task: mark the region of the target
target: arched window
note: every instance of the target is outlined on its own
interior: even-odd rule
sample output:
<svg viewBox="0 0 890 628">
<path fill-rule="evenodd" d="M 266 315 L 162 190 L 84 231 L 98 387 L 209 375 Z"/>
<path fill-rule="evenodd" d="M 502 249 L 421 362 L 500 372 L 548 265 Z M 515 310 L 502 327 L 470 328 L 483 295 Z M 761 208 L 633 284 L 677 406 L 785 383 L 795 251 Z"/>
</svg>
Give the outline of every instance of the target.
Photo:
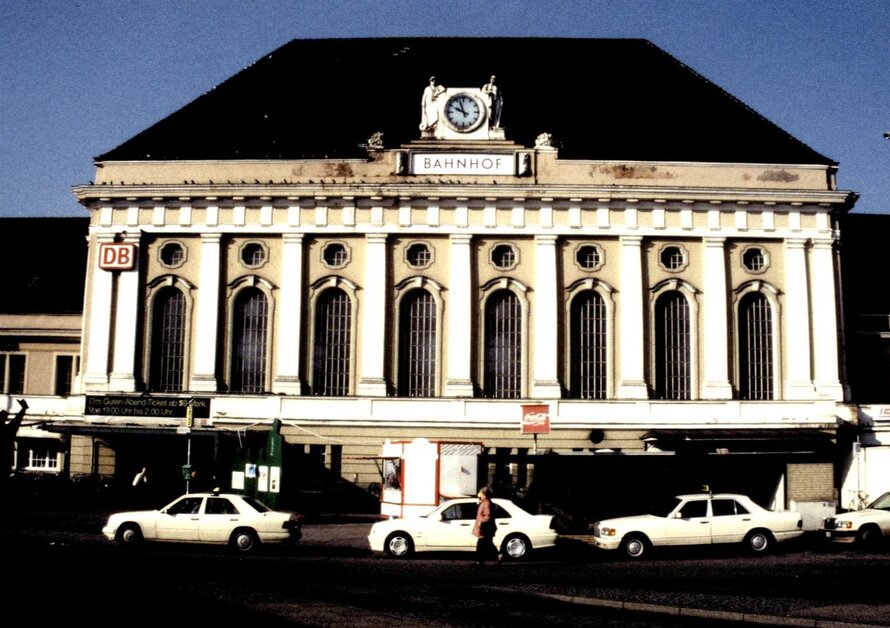
<svg viewBox="0 0 890 628">
<path fill-rule="evenodd" d="M 413 289 L 405 295 L 400 304 L 400 326 L 398 395 L 408 397 L 431 397 L 435 395 L 436 372 L 436 350 L 437 310 L 433 296 L 426 289 Z"/>
<path fill-rule="evenodd" d="M 161 290 L 153 300 L 149 384 L 149 389 L 158 392 L 179 392 L 183 391 L 186 314 L 186 298 L 180 289 L 169 287 Z"/>
<path fill-rule="evenodd" d="M 655 395 L 656 399 L 677 400 L 689 400 L 691 393 L 691 334 L 690 307 L 682 292 L 671 290 L 659 296 L 655 305 Z"/>
<path fill-rule="evenodd" d="M 246 288 L 237 295 L 234 305 L 231 381 L 230 388 L 233 392 L 254 393 L 264 392 L 266 388 L 266 363 L 268 316 L 268 301 L 266 295 L 258 288 Z"/>
<path fill-rule="evenodd" d="M 739 303 L 738 337 L 739 341 L 739 394 L 741 399 L 750 400 L 772 400 L 774 396 L 774 365 L 772 309 L 766 296 L 757 292 L 750 292 L 742 297 Z"/>
<path fill-rule="evenodd" d="M 316 303 L 314 334 L 313 371 L 313 394 L 322 396 L 344 396 L 350 393 L 352 315 L 349 296 L 341 288 L 329 288 L 320 295 Z"/>
<path fill-rule="evenodd" d="M 585 290 L 572 299 L 570 325 L 570 384 L 569 397 L 577 399 L 606 399 L 607 393 L 607 316 L 605 301 L 602 296 L 593 290 Z"/>
<path fill-rule="evenodd" d="M 522 393 L 522 310 L 518 297 L 509 290 L 503 289 L 495 291 L 485 303 L 485 351 L 483 381 L 484 397 L 510 399 L 520 398 Z"/>
</svg>

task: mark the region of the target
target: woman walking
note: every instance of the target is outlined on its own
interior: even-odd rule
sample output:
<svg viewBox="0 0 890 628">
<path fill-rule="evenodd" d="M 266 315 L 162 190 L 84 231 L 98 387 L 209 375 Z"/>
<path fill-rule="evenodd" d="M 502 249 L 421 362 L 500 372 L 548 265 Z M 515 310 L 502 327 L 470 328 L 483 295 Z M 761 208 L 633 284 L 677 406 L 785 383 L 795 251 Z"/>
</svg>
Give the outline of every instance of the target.
<svg viewBox="0 0 890 628">
<path fill-rule="evenodd" d="M 493 542 L 496 531 L 496 525 L 491 498 L 491 490 L 487 487 L 481 487 L 477 494 L 479 502 L 475 524 L 472 532 L 477 538 L 475 566 L 481 566 L 489 558 L 496 560 L 499 558 L 497 549 Z"/>
</svg>

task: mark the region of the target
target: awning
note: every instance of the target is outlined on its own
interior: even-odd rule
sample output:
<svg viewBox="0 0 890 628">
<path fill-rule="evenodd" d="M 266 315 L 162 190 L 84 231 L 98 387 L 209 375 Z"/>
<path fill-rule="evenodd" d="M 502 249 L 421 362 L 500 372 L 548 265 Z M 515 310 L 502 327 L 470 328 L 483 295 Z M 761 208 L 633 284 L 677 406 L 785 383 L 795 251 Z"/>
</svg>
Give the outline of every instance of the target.
<svg viewBox="0 0 890 628">
<path fill-rule="evenodd" d="M 126 425 L 107 425 L 103 424 L 91 425 L 68 425 L 56 423 L 47 423 L 41 426 L 44 430 L 61 434 L 92 436 L 173 436 L 183 437 L 187 434 L 181 428 L 167 427 L 153 427 Z M 192 437 L 214 437 L 222 435 L 236 435 L 226 430 L 199 428 L 192 428 L 188 435 Z"/>
<path fill-rule="evenodd" d="M 711 453 L 716 454 L 753 453 L 811 453 L 830 451 L 836 444 L 836 431 L 813 428 L 777 428 L 775 429 L 663 429 L 653 430 L 643 435 L 642 440 L 647 444 L 647 448 L 680 453 Z"/>
</svg>

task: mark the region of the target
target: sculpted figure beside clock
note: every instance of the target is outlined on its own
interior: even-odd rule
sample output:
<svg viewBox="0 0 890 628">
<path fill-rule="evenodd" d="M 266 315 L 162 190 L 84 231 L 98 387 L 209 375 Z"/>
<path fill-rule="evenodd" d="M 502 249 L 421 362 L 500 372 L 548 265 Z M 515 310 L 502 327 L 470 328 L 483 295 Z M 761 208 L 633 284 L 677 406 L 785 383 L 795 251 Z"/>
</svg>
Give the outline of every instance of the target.
<svg viewBox="0 0 890 628">
<path fill-rule="evenodd" d="M 489 124 L 491 128 L 500 128 L 500 124 L 503 99 L 501 92 L 495 83 L 496 76 L 492 75 L 488 83 L 481 88 L 483 93 L 487 95 L 490 114 L 489 119 Z"/>
<path fill-rule="evenodd" d="M 437 97 L 445 91 L 445 87 L 436 83 L 436 77 L 431 75 L 428 86 L 424 90 L 421 105 L 421 116 L 420 131 L 430 131 L 434 129 L 438 121 L 438 112 L 435 101 Z"/>
</svg>

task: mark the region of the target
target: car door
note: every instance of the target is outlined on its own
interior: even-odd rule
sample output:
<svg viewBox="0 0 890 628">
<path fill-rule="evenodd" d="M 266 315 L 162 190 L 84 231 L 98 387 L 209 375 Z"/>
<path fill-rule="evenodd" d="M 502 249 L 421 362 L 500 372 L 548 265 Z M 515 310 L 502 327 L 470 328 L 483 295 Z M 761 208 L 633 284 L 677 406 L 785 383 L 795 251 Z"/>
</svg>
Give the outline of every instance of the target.
<svg viewBox="0 0 890 628">
<path fill-rule="evenodd" d="M 430 549 L 449 550 L 475 548 L 476 538 L 472 533 L 475 521 L 478 504 L 473 501 L 454 503 L 443 510 L 440 517 L 429 521 L 427 530 L 424 536 L 426 544 Z"/>
<path fill-rule="evenodd" d="M 711 543 L 711 520 L 708 510 L 708 500 L 700 499 L 683 501 L 671 514 L 665 522 L 663 533 L 664 537 L 660 540 L 652 539 L 654 543 L 665 545 L 695 545 Z"/>
<path fill-rule="evenodd" d="M 242 516 L 235 505 L 230 499 L 220 496 L 212 496 L 207 498 L 203 515 L 200 520 L 199 535 L 202 542 L 217 543 L 227 543 L 231 533 L 241 522 Z"/>
<path fill-rule="evenodd" d="M 712 512 L 711 529 L 712 543 L 737 543 L 742 541 L 746 533 L 752 526 L 752 516 L 745 507 L 734 499 L 728 498 L 711 499 Z"/>
<path fill-rule="evenodd" d="M 176 541 L 199 541 L 199 527 L 201 515 L 201 510 L 204 497 L 184 496 L 169 506 L 161 512 L 157 520 L 157 540 Z"/>
</svg>

